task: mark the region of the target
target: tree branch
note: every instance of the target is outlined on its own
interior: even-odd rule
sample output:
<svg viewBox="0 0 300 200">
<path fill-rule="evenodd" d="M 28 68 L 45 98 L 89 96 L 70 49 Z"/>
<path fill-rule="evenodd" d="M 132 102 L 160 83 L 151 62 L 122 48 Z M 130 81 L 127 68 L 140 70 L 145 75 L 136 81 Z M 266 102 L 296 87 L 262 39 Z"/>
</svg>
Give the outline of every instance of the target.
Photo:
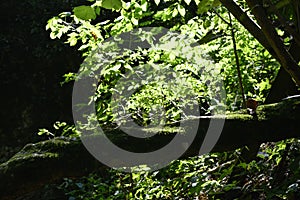
<svg viewBox="0 0 300 200">
<path fill-rule="evenodd" d="M 231 0 L 220 0 L 220 1 L 233 15 L 259 42 L 268 50 L 273 57 L 277 59 L 278 58 L 275 52 L 269 43 L 264 34 L 255 22 L 233 1 Z"/>
<path fill-rule="evenodd" d="M 260 26 L 262 31 L 266 37 L 268 42 L 274 50 L 277 56 L 278 60 L 284 69 L 289 73 L 296 83 L 298 85 L 300 85 L 300 69 L 297 63 L 285 48 L 283 43 L 278 36 L 278 35 L 275 29 L 269 20 L 264 8 L 262 6 L 258 0 L 246 0 L 246 1 L 248 5 L 251 9 Z"/>
<path fill-rule="evenodd" d="M 8 199 L 15 199 L 15 197 L 25 192 L 36 190 L 45 184 L 59 180 L 64 177 L 81 176 L 90 172 L 96 169 L 102 170 L 107 169 L 104 165 L 97 161 L 85 148 L 79 139 L 75 140 L 66 138 L 55 138 L 50 140 L 44 141 L 34 144 L 28 144 L 18 153 L 8 161 L 0 165 L 0 198 L 7 195 Z M 257 118 L 247 114 L 246 110 L 242 113 L 233 113 L 226 116 L 221 116 L 200 117 L 200 122 L 197 130 L 197 134 L 194 140 L 187 150 L 185 149 L 186 143 L 178 143 L 177 148 L 182 148 L 186 150 L 180 158 L 186 158 L 192 156 L 198 156 L 200 148 L 206 135 L 212 119 L 217 120 L 222 120 L 226 117 L 226 121 L 219 139 L 211 152 L 220 152 L 233 150 L 245 146 L 258 145 L 263 142 L 277 141 L 290 138 L 299 137 L 300 121 L 300 106 L 299 102 L 300 98 L 292 98 L 276 104 L 265 105 L 257 107 Z M 163 147 L 171 141 L 176 133 L 158 134 L 150 138 L 143 138 L 145 139 L 131 137 L 119 129 L 112 129 L 105 132 L 107 137 L 115 144 L 121 148 L 128 151 L 140 153 L 154 151 Z M 97 136 L 87 136 L 92 142 L 101 140 L 102 135 Z M 189 134 L 189 129 L 195 129 L 192 127 L 188 127 L 186 133 L 178 133 L 184 139 L 185 135 Z M 111 157 L 116 163 L 119 161 Z M 194 121 L 199 119 L 190 119 Z M 185 122 L 190 123 L 191 121 Z"/>
<path fill-rule="evenodd" d="M 229 17 L 229 21 L 230 19 L 229 25 L 231 30 L 231 34 L 233 46 L 234 52 L 236 63 L 237 71 L 238 75 L 238 79 L 241 92 L 242 96 L 243 106 L 243 108 L 246 108 L 246 104 L 245 95 L 243 84 L 241 72 L 239 59 L 237 51 L 237 47 L 236 42 L 234 28 L 232 22 L 231 14 L 230 12 L 228 13 Z"/>
</svg>

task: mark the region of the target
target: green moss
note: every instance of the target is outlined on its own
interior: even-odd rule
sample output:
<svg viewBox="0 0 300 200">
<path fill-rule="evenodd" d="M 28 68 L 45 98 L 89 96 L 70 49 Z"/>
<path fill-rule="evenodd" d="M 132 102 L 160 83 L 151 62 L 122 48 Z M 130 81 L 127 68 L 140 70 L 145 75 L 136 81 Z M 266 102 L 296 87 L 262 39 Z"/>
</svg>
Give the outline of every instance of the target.
<svg viewBox="0 0 300 200">
<path fill-rule="evenodd" d="M 165 126 L 167 127 L 158 128 L 160 127 L 146 128 L 142 130 L 148 133 L 154 133 L 163 134 L 178 133 L 183 133 L 186 131 L 181 127 L 171 127 Z"/>
<path fill-rule="evenodd" d="M 226 115 L 226 120 L 232 120 L 247 121 L 252 120 L 255 118 L 251 115 L 247 114 L 231 113 L 231 114 Z"/>
<path fill-rule="evenodd" d="M 6 162 L 0 165 L 0 169 L 2 168 L 13 167 L 17 167 L 22 164 L 28 162 L 32 162 L 39 159 L 52 158 L 58 158 L 59 154 L 58 149 L 60 152 L 62 148 L 70 144 L 70 139 L 64 138 L 65 139 L 59 138 L 49 140 L 45 141 L 34 144 L 28 144 L 19 152 Z"/>
</svg>

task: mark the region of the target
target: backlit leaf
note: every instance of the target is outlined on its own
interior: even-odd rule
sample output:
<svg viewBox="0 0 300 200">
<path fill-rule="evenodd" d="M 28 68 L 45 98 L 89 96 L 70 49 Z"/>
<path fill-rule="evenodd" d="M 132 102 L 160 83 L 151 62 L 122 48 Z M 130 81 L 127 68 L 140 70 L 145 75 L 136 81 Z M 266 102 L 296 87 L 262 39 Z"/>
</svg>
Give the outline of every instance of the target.
<svg viewBox="0 0 300 200">
<path fill-rule="evenodd" d="M 122 7 L 122 3 L 121 0 L 103 0 L 102 3 L 102 7 L 108 9 L 113 9 L 118 10 Z"/>
<path fill-rule="evenodd" d="M 131 17 L 131 21 L 134 25 L 138 25 L 138 20 L 133 17 L 132 19 Z"/>
<path fill-rule="evenodd" d="M 184 0 L 188 6 L 190 4 L 191 0 Z"/>
<path fill-rule="evenodd" d="M 94 19 L 96 18 L 96 14 L 93 8 L 89 6 L 78 6 L 73 9 L 73 11 L 76 17 L 81 19 L 86 20 Z"/>
<path fill-rule="evenodd" d="M 186 12 L 184 7 L 183 6 L 178 4 L 178 12 L 179 12 L 181 16 L 185 16 Z"/>
</svg>

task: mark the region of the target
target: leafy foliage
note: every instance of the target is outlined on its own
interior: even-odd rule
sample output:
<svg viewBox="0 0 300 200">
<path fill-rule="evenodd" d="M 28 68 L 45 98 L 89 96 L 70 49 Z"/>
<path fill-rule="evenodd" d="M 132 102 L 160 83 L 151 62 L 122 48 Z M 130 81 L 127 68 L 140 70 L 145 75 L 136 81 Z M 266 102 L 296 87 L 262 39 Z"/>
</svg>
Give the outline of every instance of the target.
<svg viewBox="0 0 300 200">
<path fill-rule="evenodd" d="M 158 171 L 150 172 L 121 173 L 112 169 L 106 174 L 102 173 L 100 174 L 94 173 L 80 179 L 65 179 L 60 186 L 71 199 L 194 199 L 202 197 L 204 199 L 274 199 L 299 198 L 299 180 L 300 176 L 299 165 L 300 156 L 299 155 L 299 140 L 289 140 L 276 143 L 269 143 L 263 145 L 257 159 L 246 165 L 240 158 L 240 150 L 230 153 L 209 154 L 185 160 L 177 160 L 167 167 Z"/>
<path fill-rule="evenodd" d="M 176 56 L 176 52 L 157 51 L 157 46 L 155 50 L 139 50 L 135 52 L 130 50 L 100 70 L 100 76 L 96 78 L 100 81 L 95 98 L 98 117 L 101 123 L 115 121 L 120 122 L 132 114 L 131 117 L 140 122 L 137 124 L 144 125 L 155 119 L 150 116 L 155 116 L 155 113 L 159 114 L 156 119 L 167 117 L 170 123 L 178 122 L 178 119 L 184 119 L 188 114 L 183 111 L 186 107 L 190 107 L 198 104 L 202 105 L 202 114 L 209 114 L 209 99 L 212 99 L 210 87 L 204 84 L 209 81 L 213 85 L 216 69 L 212 69 L 211 62 L 201 58 L 202 64 L 195 65 L 186 59 L 182 53 L 181 57 Z M 112 107 L 111 101 L 112 95 L 118 96 L 118 103 L 123 102 L 120 108 Z M 113 116 L 113 109 L 118 109 L 124 113 L 118 116 Z M 82 74 L 89 74 L 90 65 L 83 69 Z M 174 43 L 176 37 L 174 34 L 172 43 Z M 162 105 L 163 109 L 159 111 L 158 110 Z M 95 58 L 100 57 L 96 53 Z M 183 52 L 181 48 L 178 52 Z M 169 46 L 169 43 L 163 45 Z M 115 119 L 119 117 L 124 119 Z M 166 40 L 170 40 L 167 36 Z M 212 70 L 203 69 L 207 68 Z"/>
<path fill-rule="evenodd" d="M 90 116 L 104 124 L 108 124 L 114 121 L 120 123 L 128 118 L 128 114 L 120 115 L 113 115 L 114 105 L 110 99 L 115 93 L 124 98 L 125 93 L 132 93 L 128 101 L 122 105 L 123 113 L 130 113 L 130 117 L 141 126 L 145 126 L 150 123 L 161 124 L 158 120 L 165 117 L 170 124 L 177 122 L 185 115 L 184 108 L 191 105 L 185 96 L 186 91 L 180 87 L 178 91 L 159 80 L 143 79 L 143 86 L 135 83 L 131 84 L 124 81 L 119 90 L 115 91 L 118 82 L 130 72 L 134 74 L 143 74 L 142 68 L 147 67 L 159 77 L 170 74 L 157 74 L 166 67 L 173 69 L 188 84 L 196 98 L 191 100 L 199 101 L 204 114 L 209 114 L 213 98 L 206 84 L 208 79 L 214 82 L 215 78 L 220 78 L 224 80 L 227 97 L 226 102 L 228 110 L 235 110 L 242 107 L 242 95 L 254 97 L 258 100 L 263 101 L 270 87 L 279 65 L 257 40 L 251 35 L 235 20 L 231 21 L 229 12 L 216 0 L 192 0 L 176 1 L 171 0 L 159 1 L 133 0 L 125 2 L 100 0 L 95 2 L 90 6 L 78 7 L 73 10 L 74 14 L 64 13 L 49 20 L 47 28 L 51 30 L 51 38 L 61 38 L 63 34 L 67 36 L 66 43 L 78 47 L 85 57 L 90 58 L 92 64 L 95 50 L 100 47 L 105 48 L 105 39 L 127 32 L 139 27 L 162 26 L 189 36 L 201 45 L 203 62 L 209 61 L 208 54 L 215 64 L 214 72 L 210 74 L 199 73 L 203 67 L 198 63 L 197 68 L 190 64 L 190 60 L 170 51 L 147 49 L 138 49 L 125 52 L 105 65 L 95 77 L 99 80 L 95 97 L 90 98 L 96 102 L 97 116 Z M 85 178 L 78 180 L 65 179 L 61 186 L 72 199 L 214 199 L 251 199 L 268 198 L 266 199 L 297 197 L 299 173 L 299 154 L 294 152 L 299 149 L 299 141 L 291 140 L 290 141 L 264 145 L 258 157 L 248 165 L 240 159 L 240 149 L 232 153 L 208 154 L 203 156 L 182 161 L 175 161 L 169 166 L 159 171 L 153 172 L 138 172 L 126 174 L 111 170 L 108 175 L 103 177 L 93 174 Z M 242 83 L 245 89 L 245 94 L 241 94 L 240 90 L 237 86 L 238 78 L 236 62 L 237 57 L 240 63 Z M 71 74 L 66 75 L 67 81 L 91 74 L 92 68 L 86 67 L 80 73 L 79 77 L 75 77 Z M 101 18 L 103 11 L 116 14 L 114 19 Z M 233 49 L 233 41 L 237 47 L 237 56 Z M 247 9 L 242 2 L 238 1 L 241 7 Z M 231 30 L 233 30 L 236 41 L 234 41 Z M 150 38 L 143 35 L 145 40 Z M 206 62 L 204 66 L 209 66 Z"/>
<path fill-rule="evenodd" d="M 49 21 L 47 28 L 52 30 L 52 38 L 59 37 L 64 33 L 68 33 L 68 38 L 67 42 L 72 46 L 77 45 L 80 40 L 79 50 L 83 51 L 84 56 L 90 55 L 93 50 L 97 48 L 97 44 L 103 42 L 105 38 L 129 31 L 136 27 L 151 26 L 158 26 L 162 25 L 193 37 L 201 43 L 205 53 L 209 54 L 216 63 L 224 80 L 227 97 L 227 101 L 228 109 L 233 110 L 241 108 L 242 101 L 242 95 L 236 85 L 238 80 L 230 32 L 231 28 L 235 30 L 238 52 L 241 67 L 243 84 L 245 88 L 245 95 L 256 98 L 258 100 L 263 101 L 270 88 L 271 82 L 280 66 L 261 45 L 237 22 L 233 20 L 233 28 L 228 25 L 229 18 L 227 10 L 216 1 L 166 1 L 162 2 L 158 1 L 153 2 L 144 0 L 138 1 L 133 0 L 127 3 L 123 2 L 121 7 L 115 8 L 109 7 L 119 13 L 119 17 L 113 20 L 109 20 L 101 21 L 101 11 L 100 14 L 100 22 L 94 25 L 89 21 L 79 19 L 74 15 L 63 15 L 54 18 Z M 98 8 L 103 7 L 103 1 L 96 1 L 90 8 Z M 206 38 L 210 38 L 203 44 L 201 39 Z M 193 10 L 192 5 L 196 6 L 199 10 Z"/>
<path fill-rule="evenodd" d="M 53 125 L 53 131 L 51 130 L 50 132 L 49 130 L 44 128 L 38 130 L 40 131 L 37 134 L 41 136 L 47 136 L 52 138 L 55 137 L 63 136 L 64 137 L 78 137 L 80 134 L 76 129 L 74 125 L 69 125 L 65 122 L 56 121 Z"/>
</svg>

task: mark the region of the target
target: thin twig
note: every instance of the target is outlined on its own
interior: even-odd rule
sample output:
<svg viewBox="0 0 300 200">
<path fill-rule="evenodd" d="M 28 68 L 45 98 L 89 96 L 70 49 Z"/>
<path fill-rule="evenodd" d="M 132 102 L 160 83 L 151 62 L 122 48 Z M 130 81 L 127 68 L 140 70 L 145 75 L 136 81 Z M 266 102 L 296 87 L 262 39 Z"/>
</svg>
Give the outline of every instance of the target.
<svg viewBox="0 0 300 200">
<path fill-rule="evenodd" d="M 236 42 L 235 37 L 234 28 L 232 22 L 232 20 L 230 12 L 229 13 L 229 18 L 230 22 L 229 22 L 231 30 L 231 33 L 233 45 L 235 57 L 237 69 L 238 74 L 239 84 L 242 95 L 243 104 L 243 108 L 246 108 L 246 104 L 244 88 L 243 86 L 241 73 L 240 66 L 239 58 L 237 52 Z"/>
</svg>

